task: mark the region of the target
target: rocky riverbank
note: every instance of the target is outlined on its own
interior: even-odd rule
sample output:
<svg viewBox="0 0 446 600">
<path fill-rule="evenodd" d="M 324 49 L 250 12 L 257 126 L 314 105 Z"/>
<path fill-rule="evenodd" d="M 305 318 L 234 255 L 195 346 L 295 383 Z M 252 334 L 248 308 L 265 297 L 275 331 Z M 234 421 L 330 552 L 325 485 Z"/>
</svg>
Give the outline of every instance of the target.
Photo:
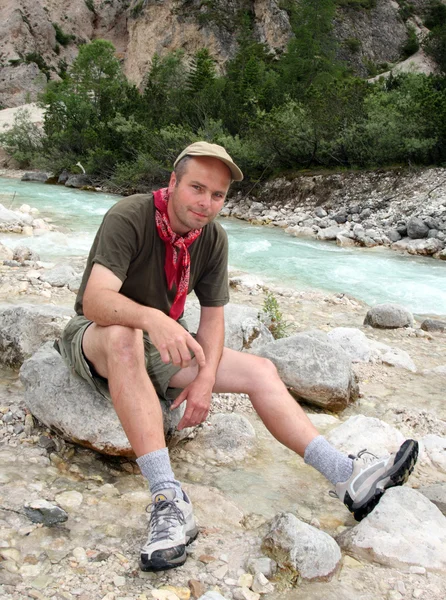
<svg viewBox="0 0 446 600">
<path fill-rule="evenodd" d="M 336 242 L 339 246 L 355 246 L 370 247 L 384 245 L 401 252 L 429 256 L 446 260 L 446 169 L 401 169 L 366 172 L 345 172 L 323 175 L 299 175 L 290 180 L 280 178 L 257 187 L 247 194 L 239 194 L 228 201 L 222 211 L 222 216 L 231 216 L 254 223 L 282 227 L 291 235 Z"/>
<path fill-rule="evenodd" d="M 194 433 L 194 440 L 180 442 L 172 451 L 175 471 L 193 499 L 201 536 L 190 546 L 187 564 L 178 570 L 157 574 L 143 574 L 137 567 L 139 545 L 146 534 L 145 508 L 151 498 L 134 462 L 124 457 L 107 458 L 65 440 L 30 415 L 24 389 L 16 371 L 3 367 L 0 384 L 0 596 L 6 600 L 129 600 L 201 598 L 205 600 L 282 600 L 332 598 L 401 600 L 411 598 L 442 600 L 445 596 L 446 517 L 446 437 L 444 331 L 426 332 L 419 323 L 398 312 L 401 328 L 383 329 L 363 325 L 369 307 L 348 296 L 277 289 L 273 290 L 290 334 L 315 335 L 319 342 L 334 337 L 351 358 L 359 387 L 359 398 L 335 415 L 308 404 L 305 408 L 316 425 L 336 446 L 355 453 L 366 446 L 378 455 L 394 449 L 404 437 L 414 437 L 422 443 L 420 459 L 406 489 L 396 490 L 359 527 L 340 502 L 329 497 L 330 484 L 272 439 L 254 413 L 246 397 L 233 394 L 215 395 L 211 419 Z M 65 313 L 43 325 L 42 317 L 4 320 L 12 305 L 52 303 L 71 310 L 83 258 L 59 267 L 23 257 L 17 266 L 2 266 L 1 301 L 9 303 L 2 308 L 2 356 L 22 342 L 23 359 L 33 351 L 31 341 L 55 334 L 51 327 L 62 327 Z M 234 312 L 263 313 L 265 293 L 270 291 L 259 281 L 238 273 L 231 273 L 231 297 Z M 5 334 L 20 329 L 21 336 L 8 334 L 12 342 L 5 347 Z"/>
</svg>

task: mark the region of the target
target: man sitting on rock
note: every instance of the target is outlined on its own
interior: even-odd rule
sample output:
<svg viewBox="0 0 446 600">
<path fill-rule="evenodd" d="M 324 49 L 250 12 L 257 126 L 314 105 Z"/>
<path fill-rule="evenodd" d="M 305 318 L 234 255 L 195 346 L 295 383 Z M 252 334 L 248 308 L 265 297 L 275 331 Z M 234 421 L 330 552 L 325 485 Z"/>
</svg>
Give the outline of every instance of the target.
<svg viewBox="0 0 446 600">
<path fill-rule="evenodd" d="M 75 305 L 77 315 L 67 324 L 60 343 L 60 351 L 69 365 L 105 395 L 109 395 L 152 493 L 149 537 L 141 552 L 141 568 L 149 572 L 181 566 L 186 560 L 185 548 L 197 535 L 191 502 L 174 475 L 165 441 L 160 400 L 174 400 L 171 409 L 186 401 L 186 408 L 178 429 L 201 424 L 208 416 L 212 392 L 248 393 L 253 406 L 271 433 L 283 444 L 297 453 L 326 477 L 335 487 L 337 494 L 359 521 L 372 510 L 386 489 L 404 483 L 412 470 L 417 457 L 418 444 L 411 440 L 405 441 L 397 453 L 382 460 L 364 453 L 353 459 L 336 450 L 317 431 L 298 404 L 289 394 L 272 363 L 266 359 L 224 348 L 224 306 L 229 300 L 227 269 L 227 237 L 222 227 L 214 220 L 223 206 L 231 181 L 241 181 L 244 176 L 223 147 L 198 141 L 186 148 L 176 159 L 168 187 L 149 195 L 139 194 L 120 200 L 106 214 L 95 238 Z M 196 337 L 189 333 L 181 319 L 187 294 L 194 289 L 202 308 Z"/>
</svg>

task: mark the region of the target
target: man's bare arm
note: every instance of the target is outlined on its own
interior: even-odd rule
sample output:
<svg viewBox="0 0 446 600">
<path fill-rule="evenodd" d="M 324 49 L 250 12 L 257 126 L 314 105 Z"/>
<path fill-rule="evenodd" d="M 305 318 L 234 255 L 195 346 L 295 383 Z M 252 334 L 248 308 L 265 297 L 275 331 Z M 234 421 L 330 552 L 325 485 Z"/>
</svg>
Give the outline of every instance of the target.
<svg viewBox="0 0 446 600">
<path fill-rule="evenodd" d="M 200 345 L 182 326 L 158 309 L 143 306 L 119 293 L 122 283 L 120 279 L 104 266 L 94 263 L 83 297 L 83 309 L 85 317 L 101 326 L 119 325 L 147 331 L 153 343 L 160 353 L 163 362 L 167 363 L 171 361 L 175 364 L 185 367 L 190 363 L 190 351 L 194 352 L 201 369 L 205 366 L 205 356 Z"/>
</svg>

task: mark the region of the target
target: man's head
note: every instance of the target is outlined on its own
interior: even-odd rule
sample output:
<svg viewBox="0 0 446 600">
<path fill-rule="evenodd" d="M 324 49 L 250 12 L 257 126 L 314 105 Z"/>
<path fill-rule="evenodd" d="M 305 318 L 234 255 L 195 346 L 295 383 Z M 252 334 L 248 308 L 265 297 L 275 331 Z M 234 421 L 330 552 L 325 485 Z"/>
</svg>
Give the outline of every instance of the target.
<svg viewBox="0 0 446 600">
<path fill-rule="evenodd" d="M 171 176 L 169 184 L 170 197 L 168 207 L 168 213 L 172 229 L 179 234 L 184 234 L 193 229 L 200 229 L 214 219 L 222 208 L 227 193 L 232 180 L 240 181 L 244 176 L 227 153 L 221 146 L 204 142 L 198 142 L 187 147 L 179 156 L 174 163 L 175 169 Z"/>
</svg>

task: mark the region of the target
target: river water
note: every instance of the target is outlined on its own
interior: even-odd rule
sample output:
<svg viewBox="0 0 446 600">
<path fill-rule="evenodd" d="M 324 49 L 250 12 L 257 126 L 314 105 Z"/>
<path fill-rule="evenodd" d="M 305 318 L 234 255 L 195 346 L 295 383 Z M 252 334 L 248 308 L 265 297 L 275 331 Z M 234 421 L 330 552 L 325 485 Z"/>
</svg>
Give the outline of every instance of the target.
<svg viewBox="0 0 446 600">
<path fill-rule="evenodd" d="M 257 275 L 266 282 L 300 290 L 309 288 L 349 294 L 372 305 L 384 302 L 394 302 L 401 303 L 416 314 L 446 315 L 446 262 L 427 258 L 402 255 L 382 247 L 369 249 L 341 248 L 332 243 L 301 239 L 289 236 L 278 228 L 253 226 L 234 219 L 221 219 L 230 239 L 230 267 Z M 58 186 L 24 182 L 0 177 L 0 202 L 8 208 L 17 209 L 23 202 L 39 209 L 41 216 L 50 217 L 54 223 L 70 230 L 66 233 L 50 232 L 42 236 L 30 238 L 14 235 L 0 234 L 0 241 L 11 247 L 25 244 L 37 251 L 43 260 L 59 260 L 65 256 L 81 256 L 87 254 L 102 217 L 110 206 L 120 198 L 114 195 L 82 191 Z"/>
</svg>

